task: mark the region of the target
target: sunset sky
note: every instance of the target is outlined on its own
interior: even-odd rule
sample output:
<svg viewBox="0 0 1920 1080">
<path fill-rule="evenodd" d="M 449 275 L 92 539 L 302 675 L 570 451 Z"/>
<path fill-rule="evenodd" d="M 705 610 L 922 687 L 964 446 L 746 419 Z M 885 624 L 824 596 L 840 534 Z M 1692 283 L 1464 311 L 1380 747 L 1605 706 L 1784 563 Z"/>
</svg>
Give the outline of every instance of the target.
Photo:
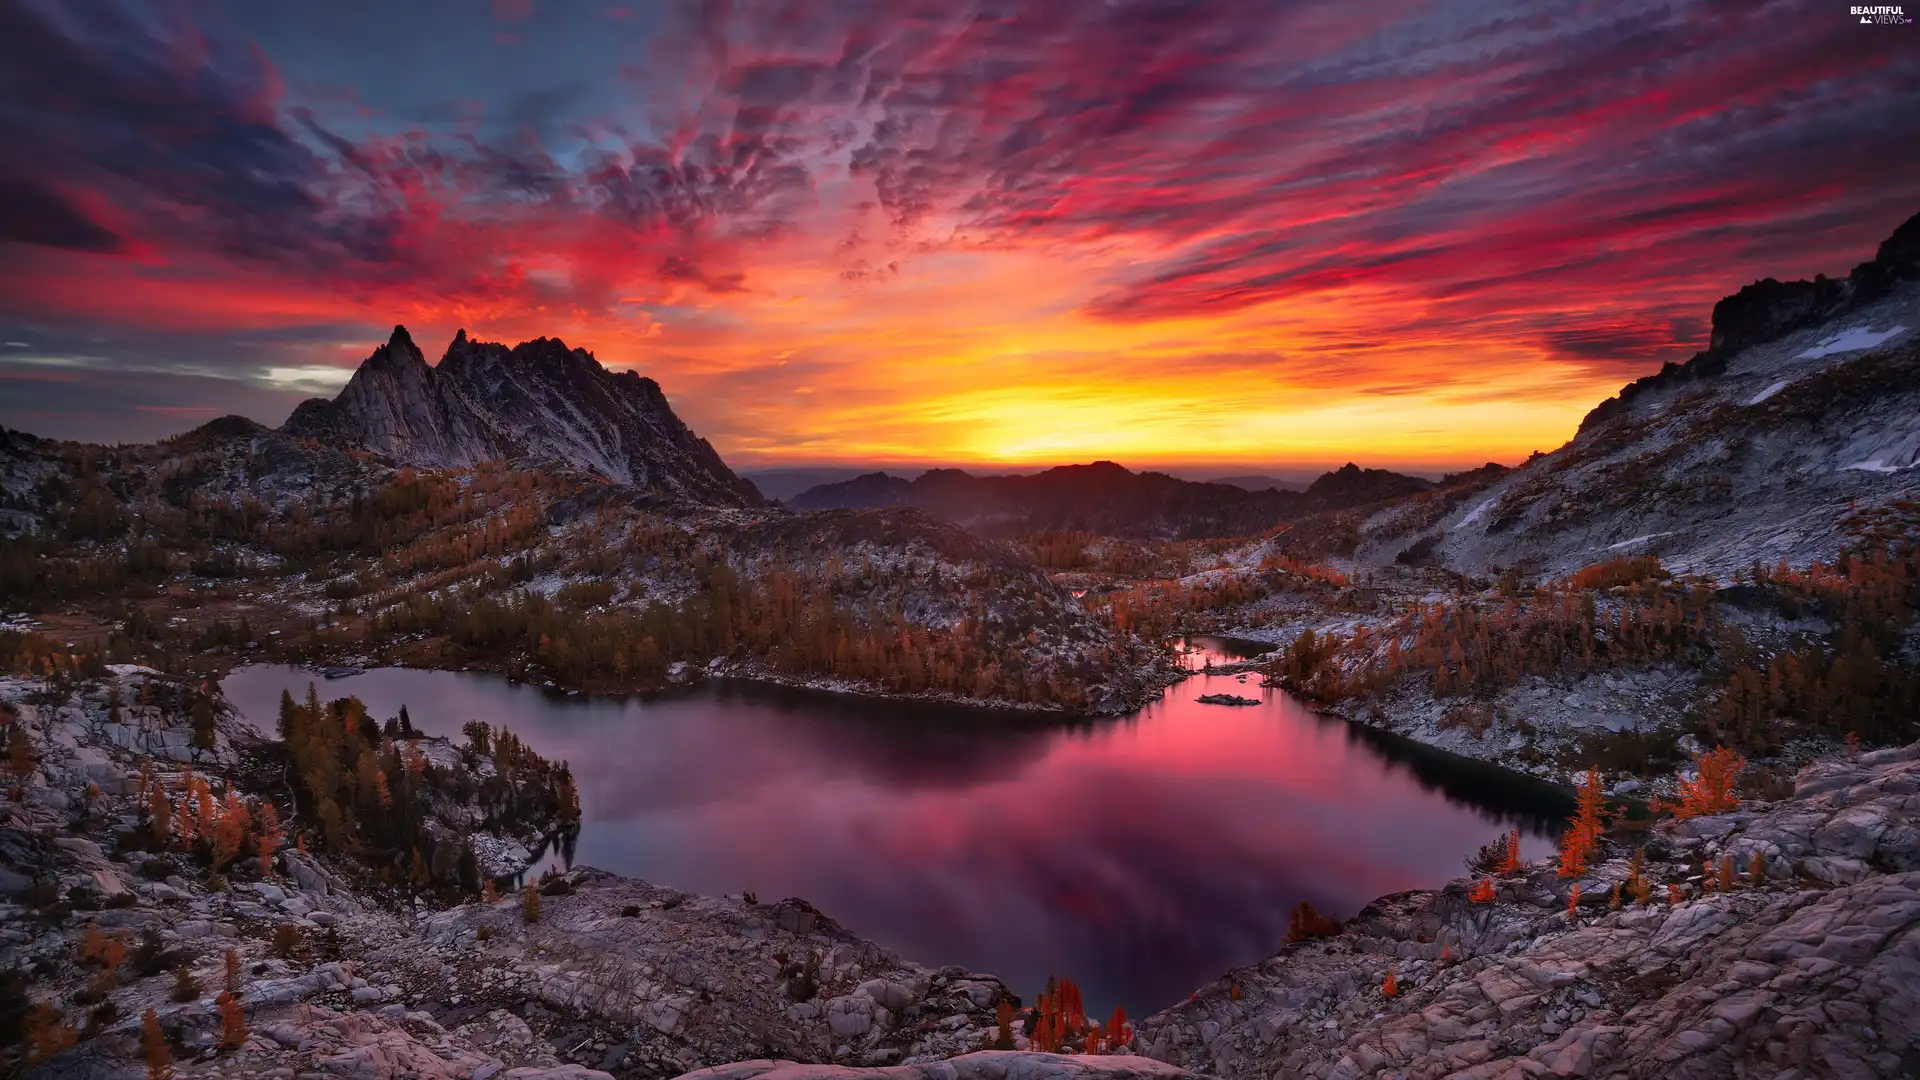
<svg viewBox="0 0 1920 1080">
<path fill-rule="evenodd" d="M 736 467 L 872 462 L 1037 465 L 1111 458 L 1133 466 L 1274 467 L 1345 462 L 1427 469 L 1518 459 L 1566 440 L 1585 411 L 1624 382 L 1702 346 L 1713 301 L 1754 278 L 1843 274 L 1920 205 L 1920 26 L 1859 26 L 1844 3 L 1145 2 L 1141 0 L 908 0 L 603 4 L 549 0 L 181 4 L 0 0 L 0 424 L 50 436 L 129 441 L 171 434 L 230 411 L 277 425 L 301 397 L 332 394 L 399 322 L 436 358 L 457 329 L 498 341 L 553 335 L 659 380 L 680 414 Z"/>
</svg>

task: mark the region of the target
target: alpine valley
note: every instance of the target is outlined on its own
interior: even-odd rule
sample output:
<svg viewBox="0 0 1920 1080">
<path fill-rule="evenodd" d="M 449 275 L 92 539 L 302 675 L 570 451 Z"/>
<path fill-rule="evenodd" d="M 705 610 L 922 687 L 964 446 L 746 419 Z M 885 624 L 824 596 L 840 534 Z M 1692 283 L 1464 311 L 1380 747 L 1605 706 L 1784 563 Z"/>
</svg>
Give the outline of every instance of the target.
<svg viewBox="0 0 1920 1080">
<path fill-rule="evenodd" d="M 547 337 L 509 347 L 456 334 L 436 364 L 397 326 L 333 399 L 305 401 L 279 429 L 230 415 L 153 445 L 88 445 L 0 429 L 0 654 L 12 797 L 0 806 L 0 1008 L 12 1034 L 5 1061 L 44 1077 L 228 1076 L 577 1080 L 693 1074 L 714 1080 L 1169 1080 L 1179 1077 L 1902 1076 L 1920 1066 L 1920 215 L 1844 279 L 1754 283 L 1713 307 L 1709 348 L 1621 389 L 1554 452 L 1432 479 L 1346 465 L 1304 486 L 1192 481 L 1100 461 L 1023 476 L 870 473 L 770 501 L 676 416 L 658 384 Z M 1094 739 L 1140 724 L 1195 675 L 1224 682 L 1200 701 L 1224 739 L 1249 705 L 1304 701 L 1347 746 L 1455 780 L 1449 800 L 1538 781 L 1575 810 L 1554 864 L 1527 858 L 1519 824 L 1467 858 L 1469 876 L 1324 914 L 1295 894 L 1264 899 L 1289 925 L 1214 981 L 1100 1022 L 1067 979 L 1034 996 L 963 964 L 922 967 L 798 898 L 710 897 L 550 859 L 582 831 L 581 775 L 527 734 L 477 718 L 455 739 L 349 697 L 284 695 L 277 717 L 239 710 L 221 681 L 268 664 L 345 677 L 377 667 L 476 671 L 581 697 L 769 683 L 942 712 L 943 723 Z M 1099 842 L 1100 822 L 1070 822 L 1065 792 L 1002 830 L 1062 839 L 1046 870 Z M 1044 894 L 1089 921 L 1102 915 L 1065 873 Z M 1237 642 L 1242 654 L 1184 664 L 1201 634 Z M 1015 777 L 1032 762 L 998 748 L 979 766 Z M 962 830 L 941 826 L 915 841 L 935 850 Z"/>
</svg>

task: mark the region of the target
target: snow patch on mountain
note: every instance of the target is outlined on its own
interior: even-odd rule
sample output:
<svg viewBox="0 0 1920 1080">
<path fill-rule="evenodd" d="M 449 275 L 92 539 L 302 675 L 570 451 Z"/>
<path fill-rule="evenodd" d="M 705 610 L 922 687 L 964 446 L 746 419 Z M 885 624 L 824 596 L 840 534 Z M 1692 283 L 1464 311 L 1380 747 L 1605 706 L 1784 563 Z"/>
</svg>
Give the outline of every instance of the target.
<svg viewBox="0 0 1920 1080">
<path fill-rule="evenodd" d="M 1670 531 L 1643 535 L 1631 538 L 1627 540 L 1607 545 L 1606 550 L 1617 550 L 1646 543 L 1664 536 L 1671 535 Z"/>
<path fill-rule="evenodd" d="M 1908 328 L 1903 325 L 1897 325 L 1883 332 L 1875 332 L 1865 326 L 1847 329 L 1798 354 L 1798 359 L 1816 359 L 1847 352 L 1859 351 L 1876 347 L 1906 332 Z"/>
<path fill-rule="evenodd" d="M 1775 382 L 1748 400 L 1744 404 L 1749 407 L 1763 403 L 1791 384 L 1792 379 L 1782 379 Z"/>
<path fill-rule="evenodd" d="M 1475 507 L 1463 518 L 1457 523 L 1456 528 L 1464 528 L 1479 522 L 1484 518 L 1485 514 L 1497 504 L 1498 498 L 1491 498 L 1482 502 Z"/>
</svg>

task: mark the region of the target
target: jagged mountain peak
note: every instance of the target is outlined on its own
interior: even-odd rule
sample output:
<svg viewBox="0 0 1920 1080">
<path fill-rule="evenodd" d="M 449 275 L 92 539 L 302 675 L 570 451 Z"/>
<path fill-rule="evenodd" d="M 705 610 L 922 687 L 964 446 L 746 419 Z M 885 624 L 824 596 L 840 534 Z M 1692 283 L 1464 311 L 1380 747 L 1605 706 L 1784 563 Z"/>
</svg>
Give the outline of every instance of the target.
<svg viewBox="0 0 1920 1080">
<path fill-rule="evenodd" d="M 388 342 L 373 351 L 335 400 L 314 399 L 300 404 L 282 430 L 290 434 L 373 450 L 407 464 L 434 467 L 466 467 L 492 460 L 570 468 L 663 494 L 722 505 L 756 505 L 763 501 L 751 484 L 735 475 L 706 441 L 695 435 L 675 414 L 657 383 L 629 371 L 611 372 L 585 349 L 568 347 L 560 338 L 541 337 L 512 346 L 473 339 L 461 328 L 436 366 L 430 366 L 403 326 L 397 326 Z"/>
<path fill-rule="evenodd" d="M 414 341 L 404 325 L 396 325 L 388 341 L 374 350 L 363 366 L 372 365 L 378 367 L 427 367 L 424 353 Z"/>
</svg>

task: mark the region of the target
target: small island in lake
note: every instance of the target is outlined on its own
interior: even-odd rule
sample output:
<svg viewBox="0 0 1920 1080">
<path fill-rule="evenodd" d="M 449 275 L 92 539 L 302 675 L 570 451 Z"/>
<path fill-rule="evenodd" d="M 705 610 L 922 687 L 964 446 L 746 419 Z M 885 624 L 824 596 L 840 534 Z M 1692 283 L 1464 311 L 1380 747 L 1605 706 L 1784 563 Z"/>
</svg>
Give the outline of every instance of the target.
<svg viewBox="0 0 1920 1080">
<path fill-rule="evenodd" d="M 1246 697 L 1234 694 L 1219 693 L 1199 696 L 1196 700 L 1201 703 L 1206 704 L 1241 706 L 1250 706 L 1262 704 L 1260 699 Z"/>
</svg>

